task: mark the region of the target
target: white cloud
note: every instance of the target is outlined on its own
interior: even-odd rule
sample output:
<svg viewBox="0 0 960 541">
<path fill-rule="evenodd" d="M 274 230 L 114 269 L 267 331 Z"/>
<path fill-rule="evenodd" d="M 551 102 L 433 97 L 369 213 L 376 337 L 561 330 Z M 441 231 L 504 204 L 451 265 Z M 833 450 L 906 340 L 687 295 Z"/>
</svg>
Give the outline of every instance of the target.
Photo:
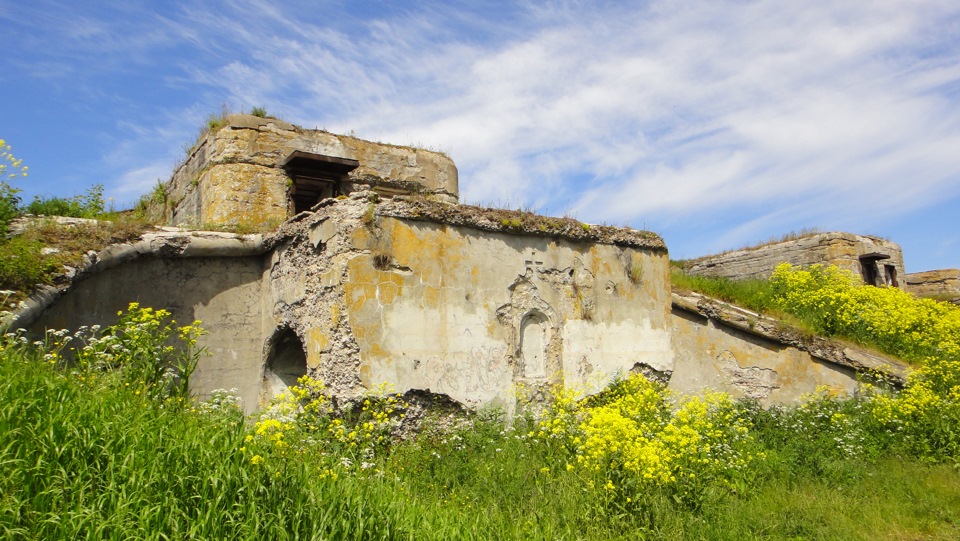
<svg viewBox="0 0 960 541">
<path fill-rule="evenodd" d="M 635 222 L 666 228 L 694 219 L 721 229 L 715 237 L 734 244 L 801 221 L 858 225 L 960 194 L 960 111 L 960 46 L 955 37 L 960 8 L 948 0 L 807 3 L 661 1 L 643 4 L 592 2 L 534 2 L 490 9 L 480 4 L 451 1 L 406 6 L 382 5 L 382 13 L 360 13 L 371 6 L 337 2 L 315 5 L 235 0 L 214 8 L 197 2 L 133 17 L 135 22 L 66 14 L 55 20 L 81 43 L 81 34 L 104 50 L 107 66 L 171 60 L 163 76 L 167 84 L 196 88 L 196 100 L 167 109 L 175 114 L 187 110 L 191 118 L 165 121 L 162 145 L 195 127 L 204 107 L 266 105 L 269 111 L 293 122 L 404 144 L 414 142 L 450 150 L 461 171 L 461 188 L 467 200 L 543 206 L 548 211 L 571 209 L 588 221 Z M 149 162 L 146 136 L 134 135 L 123 152 L 139 158 L 132 169 Z M 53 55 L 44 66 L 63 60 Z"/>
</svg>

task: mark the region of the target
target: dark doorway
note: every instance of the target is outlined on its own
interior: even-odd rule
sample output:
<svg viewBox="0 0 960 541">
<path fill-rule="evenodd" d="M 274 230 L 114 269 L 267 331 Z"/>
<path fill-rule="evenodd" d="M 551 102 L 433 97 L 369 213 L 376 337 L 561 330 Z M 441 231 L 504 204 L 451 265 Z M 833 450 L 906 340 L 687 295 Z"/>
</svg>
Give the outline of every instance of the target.
<svg viewBox="0 0 960 541">
<path fill-rule="evenodd" d="M 262 400 L 266 402 L 293 386 L 297 385 L 298 379 L 307 374 L 306 357 L 302 342 L 291 328 L 283 328 L 274 335 L 268 352 L 264 374 L 262 394 Z"/>
<path fill-rule="evenodd" d="M 303 151 L 294 151 L 279 163 L 290 177 L 292 182 L 290 191 L 295 214 L 309 210 L 319 201 L 325 198 L 334 197 L 341 194 L 341 184 L 347 177 L 348 173 L 359 166 L 359 162 L 355 160 L 311 153 Z"/>
<path fill-rule="evenodd" d="M 880 280 L 881 276 L 879 272 L 879 268 L 878 261 L 883 260 L 890 259 L 891 255 L 876 253 L 870 253 L 859 257 L 863 282 L 868 285 L 878 286 L 886 284 L 885 281 Z M 884 267 L 893 267 L 888 265 Z"/>
<path fill-rule="evenodd" d="M 899 287 L 897 278 L 896 267 L 893 265 L 884 265 L 885 277 L 885 282 L 887 286 L 894 287 Z"/>
</svg>

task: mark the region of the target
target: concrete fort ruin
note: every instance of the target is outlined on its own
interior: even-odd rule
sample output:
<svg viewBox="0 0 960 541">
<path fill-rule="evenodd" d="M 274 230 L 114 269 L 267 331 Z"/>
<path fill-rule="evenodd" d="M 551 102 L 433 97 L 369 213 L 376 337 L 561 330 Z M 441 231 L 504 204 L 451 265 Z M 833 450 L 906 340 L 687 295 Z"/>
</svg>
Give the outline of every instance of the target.
<svg viewBox="0 0 960 541">
<path fill-rule="evenodd" d="M 309 372 L 323 379 L 333 393 L 349 398 L 383 382 L 400 392 L 415 391 L 444 395 L 466 406 L 499 405 L 509 412 L 516 406 L 515 385 L 522 383 L 535 394 L 558 382 L 595 392 L 617 375 L 641 372 L 685 393 L 712 387 L 769 404 L 791 402 L 823 385 L 853 394 L 861 372 L 883 372 L 901 379 L 906 369 L 895 361 L 823 340 L 805 338 L 782 329 L 775 321 L 696 295 L 677 295 L 670 291 L 667 248 L 660 237 L 651 232 L 585 224 L 572 219 L 457 204 L 457 168 L 442 154 L 297 128 L 276 120 L 234 114 L 225 127 L 204 137 L 168 183 L 165 211 L 169 224 L 255 223 L 282 222 L 273 234 L 241 235 L 167 227 L 91 256 L 70 282 L 35 293 L 14 324 L 36 330 L 108 323 L 131 301 L 171 311 L 178 321 L 202 320 L 209 333 L 200 340 L 212 355 L 202 360 L 191 382 L 200 397 L 218 388 L 236 388 L 250 412 Z"/>
<path fill-rule="evenodd" d="M 903 254 L 899 244 L 878 237 L 841 232 L 816 232 L 784 240 L 684 261 L 684 271 L 692 274 L 741 280 L 769 278 L 776 266 L 785 262 L 798 267 L 808 267 L 815 264 L 834 265 L 861 277 L 864 284 L 899 288 L 917 296 L 932 297 L 960 304 L 960 269 L 951 269 L 906 273 Z"/>
<path fill-rule="evenodd" d="M 796 238 L 689 260 L 684 263 L 684 270 L 690 274 L 738 279 L 760 279 L 769 277 L 777 265 L 785 262 L 795 266 L 806 267 L 816 264 L 833 265 L 861 276 L 864 284 L 905 288 L 905 272 L 902 250 L 898 244 L 877 237 L 841 232 L 826 232 L 800 236 Z"/>
</svg>

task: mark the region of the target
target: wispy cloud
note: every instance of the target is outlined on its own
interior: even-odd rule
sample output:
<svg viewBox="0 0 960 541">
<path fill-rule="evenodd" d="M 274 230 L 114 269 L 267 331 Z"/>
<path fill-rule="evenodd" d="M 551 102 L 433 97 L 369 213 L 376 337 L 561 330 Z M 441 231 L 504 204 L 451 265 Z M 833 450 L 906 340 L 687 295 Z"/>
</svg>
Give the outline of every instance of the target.
<svg viewBox="0 0 960 541">
<path fill-rule="evenodd" d="M 261 105 L 293 122 L 399 143 L 417 143 L 449 150 L 459 166 L 464 199 L 538 206 L 549 212 L 572 211 L 585 220 L 642 224 L 666 230 L 696 221 L 714 232 L 715 243 L 740 243 L 770 235 L 767 231 L 809 224 L 837 224 L 858 228 L 960 194 L 960 41 L 960 6 L 945 0 L 813 3 L 753 2 L 532 2 L 490 7 L 483 3 L 451 1 L 416 4 L 234 0 L 220 4 L 178 3 L 150 11 L 122 10 L 117 18 L 103 12 L 79 13 L 63 4 L 51 23 L 27 14 L 17 24 L 53 25 L 72 52 L 46 54 L 36 65 L 41 73 L 78 77 L 79 58 L 95 50 L 100 56 L 91 68 L 111 75 L 156 65 L 159 83 L 179 93 L 177 101 L 135 123 L 146 129 L 151 121 L 162 133 L 149 149 L 150 135 L 127 129 L 122 155 L 131 163 L 117 169 L 116 184 L 122 185 L 156 157 L 184 144 L 175 140 L 224 102 L 239 106 Z M 108 161 L 123 163 L 116 151 Z"/>
</svg>

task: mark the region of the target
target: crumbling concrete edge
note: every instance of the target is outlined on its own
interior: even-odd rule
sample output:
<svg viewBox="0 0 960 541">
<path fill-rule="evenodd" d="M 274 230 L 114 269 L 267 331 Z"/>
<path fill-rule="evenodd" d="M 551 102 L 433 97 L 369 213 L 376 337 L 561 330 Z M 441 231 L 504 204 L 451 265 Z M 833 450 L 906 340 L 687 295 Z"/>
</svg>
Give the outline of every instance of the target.
<svg viewBox="0 0 960 541">
<path fill-rule="evenodd" d="M 183 258 L 204 257 L 247 257 L 263 255 L 268 249 L 261 234 L 241 235 L 221 232 L 168 230 L 143 234 L 136 242 L 109 245 L 99 252 L 90 251 L 85 255 L 79 268 L 68 268 L 67 272 L 54 278 L 54 285 L 41 286 L 34 290 L 0 326 L 10 329 L 26 328 L 33 324 L 50 305 L 80 282 L 100 272 L 145 257 Z"/>
<path fill-rule="evenodd" d="M 545 216 L 521 210 L 500 209 L 461 204 L 452 204 L 415 196 L 398 196 L 375 205 L 376 215 L 382 216 L 466 227 L 484 231 L 507 234 L 518 234 L 543 237 L 557 237 L 577 241 L 653 250 L 659 252 L 666 252 L 666 246 L 662 238 L 653 232 L 623 227 L 587 224 L 571 218 Z"/>
<path fill-rule="evenodd" d="M 682 293 L 672 292 L 672 304 L 674 308 L 705 317 L 717 325 L 734 329 L 777 343 L 804 351 L 816 359 L 852 369 L 859 374 L 874 377 L 879 376 L 898 387 L 904 385 L 912 369 L 900 360 L 819 336 L 810 336 L 784 324 L 780 321 L 694 292 Z"/>
</svg>

